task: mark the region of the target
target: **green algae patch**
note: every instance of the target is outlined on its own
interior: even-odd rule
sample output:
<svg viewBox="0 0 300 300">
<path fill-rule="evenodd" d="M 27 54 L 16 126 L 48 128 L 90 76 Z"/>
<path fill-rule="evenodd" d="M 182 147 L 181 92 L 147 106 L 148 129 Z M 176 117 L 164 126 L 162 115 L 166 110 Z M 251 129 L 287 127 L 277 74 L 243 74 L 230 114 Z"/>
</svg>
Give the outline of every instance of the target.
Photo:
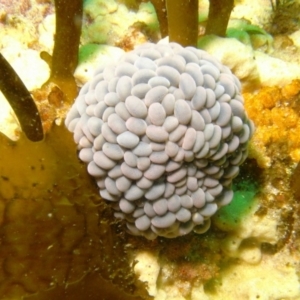
<svg viewBox="0 0 300 300">
<path fill-rule="evenodd" d="M 255 196 L 257 191 L 255 185 L 251 184 L 244 183 L 243 186 L 245 187 L 240 187 L 239 189 L 235 190 L 234 195 L 232 202 L 228 205 L 223 207 L 218 211 L 213 219 L 214 224 L 218 227 L 223 230 L 228 231 L 236 230 L 239 226 L 245 216 L 250 214 L 253 210 L 258 208 L 258 202 Z"/>
<path fill-rule="evenodd" d="M 79 64 L 85 62 L 87 62 L 92 59 L 92 60 L 97 58 L 98 54 L 101 53 L 101 46 L 97 44 L 87 44 L 82 46 L 81 46 L 79 50 Z"/>
<path fill-rule="evenodd" d="M 244 20 L 234 19 L 229 22 L 229 25 L 226 31 L 226 37 L 235 38 L 246 45 L 248 45 L 255 49 L 265 46 L 267 51 L 271 51 L 273 42 L 273 37 L 269 34 L 263 29 L 256 25 L 251 24 L 249 21 Z"/>
</svg>

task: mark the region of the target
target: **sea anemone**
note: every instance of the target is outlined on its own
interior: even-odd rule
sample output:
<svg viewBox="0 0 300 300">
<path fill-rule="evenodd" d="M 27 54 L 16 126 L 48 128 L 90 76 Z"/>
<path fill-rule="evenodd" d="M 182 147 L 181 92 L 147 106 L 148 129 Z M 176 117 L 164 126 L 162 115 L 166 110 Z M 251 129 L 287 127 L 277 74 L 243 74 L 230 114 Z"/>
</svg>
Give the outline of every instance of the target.
<svg viewBox="0 0 300 300">
<path fill-rule="evenodd" d="M 228 68 L 204 51 L 191 47 L 183 47 L 176 43 L 162 44 L 147 43 L 124 55 L 117 63 L 100 67 L 90 81 L 84 85 L 66 118 L 66 125 L 70 131 L 74 133 L 74 140 L 78 145 L 80 159 L 88 164 L 88 171 L 96 180 L 102 198 L 110 202 L 115 210 L 115 216 L 124 220 L 130 233 L 152 239 L 161 236 L 171 238 L 187 234 L 193 230 L 198 233 L 206 232 L 210 225 L 210 217 L 221 207 L 231 202 L 233 195 L 230 185 L 239 172 L 239 165 L 247 158 L 247 143 L 253 133 L 253 126 L 244 109 L 240 83 Z"/>
</svg>

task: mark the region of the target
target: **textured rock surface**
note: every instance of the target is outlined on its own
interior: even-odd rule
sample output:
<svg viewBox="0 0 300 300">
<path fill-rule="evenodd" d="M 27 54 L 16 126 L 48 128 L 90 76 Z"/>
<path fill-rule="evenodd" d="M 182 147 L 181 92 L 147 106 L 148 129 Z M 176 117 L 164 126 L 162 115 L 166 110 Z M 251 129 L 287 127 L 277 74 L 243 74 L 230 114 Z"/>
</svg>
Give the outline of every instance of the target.
<svg viewBox="0 0 300 300">
<path fill-rule="evenodd" d="M 247 157 L 247 144 L 253 132 L 253 127 L 244 110 L 239 81 L 230 70 L 204 51 L 190 47 L 184 48 L 175 43 L 154 45 L 149 43 L 140 46 L 121 57 L 118 63 L 100 67 L 91 81 L 84 85 L 66 119 L 67 128 L 74 133 L 74 139 L 80 149 L 79 158 L 88 164 L 88 172 L 96 178 L 101 197 L 112 202 L 116 217 L 126 220 L 129 232 L 152 239 L 157 236 L 174 237 L 186 234 L 193 230 L 199 233 L 205 232 L 210 227 L 210 218 L 220 207 L 229 203 L 232 198 L 231 181 L 239 172 L 239 166 Z"/>
</svg>

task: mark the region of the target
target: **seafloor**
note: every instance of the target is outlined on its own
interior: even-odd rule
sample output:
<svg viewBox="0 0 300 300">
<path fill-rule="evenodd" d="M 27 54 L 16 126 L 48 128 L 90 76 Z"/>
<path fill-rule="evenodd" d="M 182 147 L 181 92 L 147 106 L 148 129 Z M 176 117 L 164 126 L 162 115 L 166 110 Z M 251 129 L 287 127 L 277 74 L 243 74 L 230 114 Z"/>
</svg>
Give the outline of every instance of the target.
<svg viewBox="0 0 300 300">
<path fill-rule="evenodd" d="M 242 83 L 246 111 L 257 128 L 249 144 L 249 156 L 234 184 L 235 195 L 231 204 L 218 212 L 213 219 L 211 229 L 203 235 L 192 234 L 174 239 L 158 238 L 152 241 L 126 234 L 122 223 L 116 222 L 110 208 L 100 199 L 97 186 L 87 173 L 85 165 L 79 161 L 72 136 L 63 125 L 63 120 L 71 104 L 65 102 L 58 88 L 44 85 L 49 76 L 49 65 L 40 57 L 40 53 L 52 54 L 55 25 L 55 13 L 53 0 L 0 1 L 0 51 L 16 70 L 37 103 L 46 135 L 44 140 L 36 143 L 29 141 L 21 131 L 17 120 L 4 97 L 0 97 L 0 180 L 0 300 L 35 299 L 116 299 L 197 300 L 234 299 L 285 300 L 300 299 L 300 204 L 300 35 L 300 1 L 286 1 L 248 0 L 236 1 L 230 20 L 231 38 L 203 37 L 198 44 L 230 67 Z M 79 65 L 74 75 L 79 87 L 90 78 L 95 65 L 120 56 L 121 49 L 128 51 L 138 44 L 159 39 L 158 24 L 154 10 L 150 3 L 142 1 L 85 0 Z M 199 39 L 204 31 L 208 2 L 200 0 L 199 5 Z"/>
</svg>

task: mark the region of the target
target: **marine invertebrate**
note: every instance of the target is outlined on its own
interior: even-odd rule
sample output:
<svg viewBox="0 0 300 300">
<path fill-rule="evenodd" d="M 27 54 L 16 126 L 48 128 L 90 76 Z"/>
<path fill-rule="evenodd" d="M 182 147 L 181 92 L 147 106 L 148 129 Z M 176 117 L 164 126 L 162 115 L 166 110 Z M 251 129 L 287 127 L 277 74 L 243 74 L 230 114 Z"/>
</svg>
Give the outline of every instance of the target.
<svg viewBox="0 0 300 300">
<path fill-rule="evenodd" d="M 255 133 L 249 148 L 250 157 L 255 158 L 261 168 L 274 168 L 274 164 L 275 160 L 290 159 L 297 164 L 300 160 L 300 145 L 299 132 L 300 128 L 299 109 L 300 80 L 294 80 L 283 88 L 275 87 L 264 87 L 257 94 L 245 93 L 245 106 L 250 117 L 254 122 L 258 128 Z"/>
<path fill-rule="evenodd" d="M 74 139 L 80 149 L 79 158 L 88 164 L 88 172 L 95 177 L 100 190 L 101 197 L 111 202 L 116 211 L 114 216 L 125 220 L 130 233 L 144 236 L 151 239 L 157 236 L 174 237 L 187 234 L 193 230 L 199 233 L 206 231 L 210 225 L 210 218 L 220 206 L 228 204 L 232 198 L 231 181 L 239 173 L 239 166 L 247 157 L 247 143 L 253 132 L 252 124 L 248 119 L 243 106 L 243 99 L 240 93 L 240 83 L 230 70 L 204 51 L 191 47 L 184 48 L 176 43 L 165 44 L 145 44 L 124 55 L 118 63 L 100 67 L 92 80 L 84 86 L 66 118 L 66 124 L 69 130 L 74 132 Z"/>
</svg>

